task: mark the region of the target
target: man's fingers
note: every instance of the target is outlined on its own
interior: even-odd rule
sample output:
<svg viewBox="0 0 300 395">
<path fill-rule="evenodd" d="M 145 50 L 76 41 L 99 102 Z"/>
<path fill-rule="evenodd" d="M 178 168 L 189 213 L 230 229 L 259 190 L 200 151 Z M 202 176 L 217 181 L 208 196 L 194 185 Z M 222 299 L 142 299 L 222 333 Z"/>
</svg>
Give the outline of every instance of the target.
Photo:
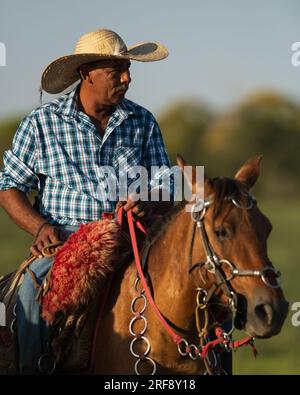
<svg viewBox="0 0 300 395">
<path fill-rule="evenodd" d="M 53 235 L 52 233 L 49 237 L 51 245 L 52 243 L 56 243 L 60 241 L 57 234 L 55 232 Z"/>
<path fill-rule="evenodd" d="M 142 212 L 143 212 L 143 209 L 142 204 L 138 203 L 140 204 L 135 204 L 137 205 L 133 206 L 132 211 L 133 214 L 137 215 Z"/>
<path fill-rule="evenodd" d="M 134 201 L 128 200 L 125 205 L 124 208 L 123 206 L 125 212 L 129 211 L 129 210 L 134 208 L 134 207 L 139 203 Z"/>
<path fill-rule="evenodd" d="M 117 211 L 119 206 L 120 208 L 122 205 L 125 212 L 131 210 L 134 215 L 134 217 L 146 219 L 151 215 L 152 211 L 150 204 L 146 204 L 150 202 L 135 201 L 128 198 L 127 202 L 118 202 L 118 203 L 116 207 L 116 211 Z"/>
<path fill-rule="evenodd" d="M 32 245 L 30 248 L 31 253 L 35 256 L 39 258 L 42 258 L 42 254 L 39 250 L 36 245 Z"/>
<path fill-rule="evenodd" d="M 115 211 L 116 212 L 123 206 L 126 204 L 126 201 L 119 201 L 116 206 Z"/>
<path fill-rule="evenodd" d="M 45 229 L 42 229 L 41 233 L 38 237 L 34 242 L 34 243 L 30 248 L 31 253 L 35 256 L 41 258 L 43 257 L 42 250 L 50 244 L 56 243 L 60 241 L 59 236 L 58 230 L 55 228 L 49 227 L 45 227 Z"/>
<path fill-rule="evenodd" d="M 42 251 L 45 245 L 43 240 L 40 240 L 40 241 L 36 243 L 36 245 L 39 251 Z"/>
</svg>

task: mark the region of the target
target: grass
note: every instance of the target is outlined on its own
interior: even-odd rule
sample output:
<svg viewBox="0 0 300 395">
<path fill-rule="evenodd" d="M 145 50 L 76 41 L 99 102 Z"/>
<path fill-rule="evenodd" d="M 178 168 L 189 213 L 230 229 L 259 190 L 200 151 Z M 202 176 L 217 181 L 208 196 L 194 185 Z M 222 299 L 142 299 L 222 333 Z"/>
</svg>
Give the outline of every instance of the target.
<svg viewBox="0 0 300 395">
<path fill-rule="evenodd" d="M 275 265 L 283 274 L 283 287 L 285 294 L 291 305 L 295 302 L 300 301 L 299 282 L 299 240 L 300 208 L 298 201 L 265 201 L 259 204 L 263 212 L 270 218 L 273 225 L 273 230 L 269 242 L 269 255 Z M 291 318 L 293 313 L 290 308 L 290 313 L 280 334 L 268 340 L 257 340 L 256 345 L 258 349 L 259 355 L 255 360 L 250 348 L 246 347 L 239 350 L 234 354 L 233 364 L 234 368 L 234 374 L 300 374 L 300 327 L 292 327 Z M 0 209 L 0 275 L 14 270 L 23 259 L 28 255 L 31 237 L 14 225 L 4 212 Z"/>
<path fill-rule="evenodd" d="M 263 212 L 270 218 L 273 225 L 273 230 L 270 237 L 268 245 L 269 255 L 274 265 L 282 272 L 283 280 L 282 286 L 286 297 L 290 304 L 290 311 L 283 328 L 279 335 L 267 340 L 257 340 L 256 344 L 259 354 L 256 360 L 254 357 L 250 348 L 239 349 L 234 355 L 233 364 L 235 374 L 271 374 L 275 375 L 286 374 L 300 374 L 300 350 L 299 346 L 300 342 L 300 327 L 294 327 L 291 322 L 292 312 L 291 307 L 294 302 L 300 301 L 299 284 L 299 235 L 300 213 L 300 206 L 298 201 L 288 201 L 265 201 L 260 205 Z"/>
</svg>

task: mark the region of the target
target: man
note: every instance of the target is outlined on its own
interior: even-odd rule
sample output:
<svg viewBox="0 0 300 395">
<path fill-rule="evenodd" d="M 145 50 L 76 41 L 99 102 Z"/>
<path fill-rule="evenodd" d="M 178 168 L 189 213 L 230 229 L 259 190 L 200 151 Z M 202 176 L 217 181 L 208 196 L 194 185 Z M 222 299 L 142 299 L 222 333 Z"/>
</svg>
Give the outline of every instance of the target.
<svg viewBox="0 0 300 395">
<path fill-rule="evenodd" d="M 152 114 L 140 106 L 124 98 L 130 83 L 130 60 L 145 61 L 157 61 L 169 56 L 167 49 L 159 43 L 144 43 L 127 48 L 120 36 L 109 30 L 104 29 L 86 34 L 79 39 L 74 54 L 57 59 L 47 67 L 42 76 L 42 88 L 49 93 L 58 94 L 80 79 L 80 82 L 74 90 L 35 110 L 23 120 L 14 137 L 12 149 L 4 153 L 5 168 L 0 174 L 0 203 L 16 224 L 33 236 L 32 254 L 38 257 L 30 267 L 40 285 L 52 264 L 52 259 L 43 258 L 42 251 L 45 246 L 66 238 L 83 223 L 100 219 L 103 213 L 115 211 L 117 201 L 107 196 L 107 184 L 100 168 L 109 167 L 117 172 L 141 164 L 150 172 L 151 166 L 170 166 L 160 130 Z M 35 299 L 36 292 L 31 277 L 26 274 L 18 295 L 17 315 L 21 373 L 37 373 L 39 359 L 45 349 L 49 331 L 48 325 L 41 320 L 39 307 Z M 119 201 L 118 206 L 123 205 L 126 212 L 130 209 L 139 217 L 148 217 L 151 211 L 162 212 L 170 208 L 171 202 L 142 202 L 128 199 Z M 38 189 L 36 204 L 32 206 L 26 195 L 32 189 Z M 154 186 L 149 182 L 150 189 Z"/>
</svg>

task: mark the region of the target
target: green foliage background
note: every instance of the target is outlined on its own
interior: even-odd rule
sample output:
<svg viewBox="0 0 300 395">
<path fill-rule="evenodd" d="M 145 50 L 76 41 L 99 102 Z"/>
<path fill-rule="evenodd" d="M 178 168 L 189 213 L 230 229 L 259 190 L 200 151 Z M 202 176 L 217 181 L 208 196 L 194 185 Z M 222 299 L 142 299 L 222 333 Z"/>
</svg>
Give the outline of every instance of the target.
<svg viewBox="0 0 300 395">
<path fill-rule="evenodd" d="M 262 170 L 259 181 L 254 190 L 255 195 L 263 212 L 269 217 L 273 225 L 273 230 L 269 242 L 269 255 L 274 264 L 283 274 L 283 288 L 291 307 L 294 302 L 300 301 L 298 265 L 300 209 L 299 205 L 300 187 L 299 175 L 300 163 L 300 105 L 278 93 L 267 91 L 255 93 L 224 114 L 219 114 L 209 108 L 206 104 L 193 99 L 176 102 L 159 115 L 159 121 L 170 156 L 175 165 L 176 152 L 182 154 L 188 162 L 205 166 L 205 173 L 209 176 L 232 176 L 244 161 L 257 154 L 263 154 Z M 300 327 L 293 327 L 291 323 L 292 312 L 290 312 L 281 334 L 271 339 L 257 341 L 258 359 L 254 359 L 250 348 L 240 349 L 234 356 L 234 374 L 300 374 Z M 27 254 L 31 238 L 16 227 L 1 209 L 0 214 L 0 275 L 12 271 Z M 13 135 L 22 117 L 17 116 L 0 122 L 0 156 L 10 146 Z"/>
</svg>

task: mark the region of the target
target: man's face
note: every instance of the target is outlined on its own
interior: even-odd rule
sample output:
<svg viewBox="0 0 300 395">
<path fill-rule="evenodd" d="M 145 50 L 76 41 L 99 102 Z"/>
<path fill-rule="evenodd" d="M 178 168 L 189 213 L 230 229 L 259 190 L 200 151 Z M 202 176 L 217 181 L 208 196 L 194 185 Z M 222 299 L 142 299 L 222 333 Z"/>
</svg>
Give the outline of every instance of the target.
<svg viewBox="0 0 300 395">
<path fill-rule="evenodd" d="M 89 85 L 95 95 L 100 102 L 105 105 L 115 105 L 120 103 L 123 99 L 131 81 L 129 67 L 130 69 L 130 60 L 117 60 L 103 60 L 82 66 L 83 75 L 88 75 L 91 83 Z"/>
</svg>

